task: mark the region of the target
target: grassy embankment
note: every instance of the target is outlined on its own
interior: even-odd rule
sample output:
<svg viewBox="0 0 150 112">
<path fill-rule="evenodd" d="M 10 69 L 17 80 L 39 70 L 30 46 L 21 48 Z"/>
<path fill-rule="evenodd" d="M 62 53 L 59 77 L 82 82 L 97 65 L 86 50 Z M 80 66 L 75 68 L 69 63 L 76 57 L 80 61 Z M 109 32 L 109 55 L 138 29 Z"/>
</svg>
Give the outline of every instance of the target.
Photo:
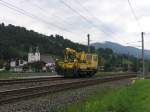
<svg viewBox="0 0 150 112">
<path fill-rule="evenodd" d="M 11 79 L 9 78 L 13 75 L 11 73 L 7 72 L 0 72 L 0 79 Z"/>
<path fill-rule="evenodd" d="M 140 80 L 136 82 L 130 86 L 121 88 L 118 90 L 110 90 L 94 95 L 87 98 L 85 102 L 77 104 L 78 105 L 71 106 L 67 108 L 64 109 L 64 112 L 149 112 L 150 110 L 150 80 Z"/>
</svg>

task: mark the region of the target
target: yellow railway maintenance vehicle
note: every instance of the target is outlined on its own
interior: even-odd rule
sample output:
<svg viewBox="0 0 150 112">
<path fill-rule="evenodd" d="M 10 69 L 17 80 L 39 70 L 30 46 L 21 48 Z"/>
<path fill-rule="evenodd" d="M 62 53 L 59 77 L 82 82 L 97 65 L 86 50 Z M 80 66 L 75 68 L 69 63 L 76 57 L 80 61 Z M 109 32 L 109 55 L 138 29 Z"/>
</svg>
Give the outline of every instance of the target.
<svg viewBox="0 0 150 112">
<path fill-rule="evenodd" d="M 70 48 L 66 48 L 64 52 L 64 60 L 61 61 L 57 60 L 56 63 L 56 72 L 60 75 L 62 75 L 66 77 L 85 77 L 90 76 L 90 77 L 94 75 L 97 71 L 98 65 L 98 58 L 97 54 L 91 53 L 85 53 L 84 51 L 80 52 L 76 52 L 76 51 Z"/>
</svg>

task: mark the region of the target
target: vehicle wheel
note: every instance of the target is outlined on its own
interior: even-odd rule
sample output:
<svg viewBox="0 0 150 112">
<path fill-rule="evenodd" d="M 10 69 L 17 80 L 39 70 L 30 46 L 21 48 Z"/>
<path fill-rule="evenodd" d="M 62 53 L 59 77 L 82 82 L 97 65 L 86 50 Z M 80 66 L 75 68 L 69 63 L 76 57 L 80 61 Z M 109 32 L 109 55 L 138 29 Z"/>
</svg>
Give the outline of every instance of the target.
<svg viewBox="0 0 150 112">
<path fill-rule="evenodd" d="M 79 69 L 75 68 L 73 70 L 73 76 L 75 79 L 78 75 L 78 70 Z"/>
<path fill-rule="evenodd" d="M 93 77 L 95 74 L 95 72 L 89 72 L 88 76 L 91 77 Z"/>
</svg>

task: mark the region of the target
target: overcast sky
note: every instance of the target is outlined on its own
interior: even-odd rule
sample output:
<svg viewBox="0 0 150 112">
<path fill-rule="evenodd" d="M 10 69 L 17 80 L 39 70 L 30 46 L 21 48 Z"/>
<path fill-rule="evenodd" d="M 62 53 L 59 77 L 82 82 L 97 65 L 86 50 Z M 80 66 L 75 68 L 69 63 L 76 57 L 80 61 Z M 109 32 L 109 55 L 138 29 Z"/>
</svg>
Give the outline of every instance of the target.
<svg viewBox="0 0 150 112">
<path fill-rule="evenodd" d="M 141 45 L 137 42 L 141 40 L 141 36 L 140 32 L 142 31 L 146 32 L 145 37 L 145 45 L 146 49 L 150 49 L 150 37 L 149 39 L 150 33 L 150 27 L 149 29 L 150 23 L 150 0 L 130 0 L 142 29 L 140 29 L 132 13 L 128 3 L 128 0 L 0 0 L 0 22 L 4 22 L 6 24 L 11 24 L 25 27 L 30 30 L 34 30 L 37 32 L 48 35 L 53 34 L 59 34 L 73 41 L 81 43 L 86 44 L 87 40 L 86 36 L 89 32 L 91 35 L 91 42 L 99 42 L 110 41 L 119 43 L 127 46 L 131 45 L 136 47 Z M 16 7 L 20 8 L 20 12 L 24 12 L 28 17 L 16 11 L 14 11 Z M 63 1 L 67 4 L 66 5 L 62 2 Z"/>
</svg>

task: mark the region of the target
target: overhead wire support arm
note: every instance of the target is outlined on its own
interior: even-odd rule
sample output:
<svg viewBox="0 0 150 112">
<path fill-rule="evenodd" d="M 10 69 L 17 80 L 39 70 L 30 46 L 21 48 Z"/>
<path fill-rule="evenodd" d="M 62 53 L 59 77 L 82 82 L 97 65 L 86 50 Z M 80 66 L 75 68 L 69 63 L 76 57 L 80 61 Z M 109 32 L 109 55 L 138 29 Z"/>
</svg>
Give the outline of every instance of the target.
<svg viewBox="0 0 150 112">
<path fill-rule="evenodd" d="M 144 53 L 144 33 L 145 32 L 141 32 L 141 36 L 142 50 L 142 71 L 143 79 L 145 76 L 145 66 Z M 133 7 L 132 6 L 131 2 L 129 1 L 131 0 L 128 0 L 128 3 L 130 7 L 132 13 L 134 17 L 137 22 L 138 26 L 140 29 L 142 31 L 142 28 L 140 23 L 137 17 Z"/>
</svg>

